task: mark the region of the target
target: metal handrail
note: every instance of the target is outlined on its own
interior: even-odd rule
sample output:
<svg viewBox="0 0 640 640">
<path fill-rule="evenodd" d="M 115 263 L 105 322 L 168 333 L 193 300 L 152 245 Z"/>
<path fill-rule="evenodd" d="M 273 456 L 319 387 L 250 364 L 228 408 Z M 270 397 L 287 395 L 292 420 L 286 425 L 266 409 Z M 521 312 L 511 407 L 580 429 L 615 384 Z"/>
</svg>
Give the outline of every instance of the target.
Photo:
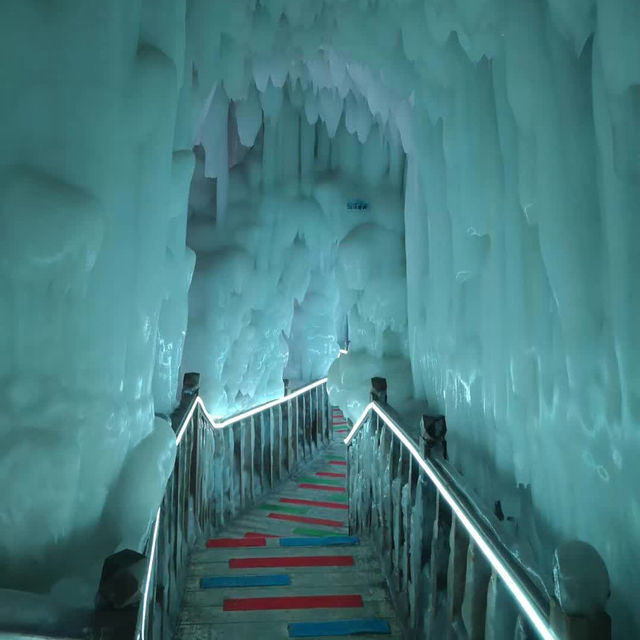
<svg viewBox="0 0 640 640">
<path fill-rule="evenodd" d="M 208 412 L 203 401 L 199 396 L 195 397 L 181 422 L 181 424 L 177 431 L 176 442 L 179 445 L 191 418 L 197 407 L 200 407 L 207 421 L 212 428 L 218 429 L 222 429 L 261 412 L 284 403 L 292 399 L 301 395 L 307 391 L 326 383 L 327 378 L 325 377 L 299 388 L 281 398 L 265 402 L 250 409 L 239 412 L 225 419 L 217 419 Z"/>
<path fill-rule="evenodd" d="M 527 575 L 526 571 L 508 550 L 495 532 L 491 529 L 475 506 L 465 497 L 463 492 L 439 462 L 423 458 L 416 444 L 392 416 L 378 402 L 370 402 L 355 423 L 344 441 L 346 445 L 351 445 L 355 436 L 371 412 L 375 413 L 400 442 L 426 475 L 447 503 L 466 531 L 507 587 L 539 635 L 545 640 L 558 640 L 549 625 L 548 618 L 549 601 Z"/>
<path fill-rule="evenodd" d="M 182 473 L 190 475 L 187 481 L 192 491 L 197 492 L 192 486 L 201 482 L 201 478 L 192 476 L 201 474 L 201 455 L 203 429 L 194 434 L 198 424 L 206 429 L 212 438 L 225 438 L 224 433 L 231 433 L 232 440 L 235 430 L 230 431 L 225 428 L 246 421 L 254 428 L 254 416 L 262 416 L 274 409 L 280 409 L 280 427 L 282 435 L 285 404 L 288 430 L 288 446 L 292 446 L 292 424 L 295 420 L 295 463 L 298 459 L 299 424 L 302 419 L 303 437 L 307 436 L 309 448 L 312 443 L 312 433 L 313 413 L 320 417 L 321 429 L 316 431 L 316 437 L 325 440 L 329 437 L 328 397 L 325 385 L 328 378 L 323 378 L 295 390 L 280 398 L 269 401 L 221 420 L 214 417 L 209 413 L 203 400 L 195 395 L 188 404 L 176 430 L 176 467 L 168 482 L 163 504 L 170 503 L 169 494 L 172 490 L 172 482 L 180 482 Z M 145 548 L 147 559 L 144 577 L 142 601 L 138 611 L 135 635 L 135 640 L 147 640 L 152 637 L 147 631 L 151 607 L 154 601 L 151 592 L 158 569 L 158 554 L 163 508 L 162 504 L 157 510 Z M 292 466 L 292 450 L 287 450 L 287 465 L 290 473 Z M 278 462 L 279 473 L 284 463 L 281 457 Z M 302 399 L 302 406 L 298 401 L 292 405 L 291 400 Z M 282 442 L 279 442 L 279 455 L 282 455 Z M 187 440 L 190 446 L 184 451 Z M 179 460 L 183 467 L 178 471 Z M 273 478 L 274 471 L 271 467 L 270 472 Z M 190 514 L 179 514 L 186 518 Z M 244 502 L 244 492 L 240 499 Z M 211 513 L 207 512 L 206 516 L 211 517 Z"/>
</svg>

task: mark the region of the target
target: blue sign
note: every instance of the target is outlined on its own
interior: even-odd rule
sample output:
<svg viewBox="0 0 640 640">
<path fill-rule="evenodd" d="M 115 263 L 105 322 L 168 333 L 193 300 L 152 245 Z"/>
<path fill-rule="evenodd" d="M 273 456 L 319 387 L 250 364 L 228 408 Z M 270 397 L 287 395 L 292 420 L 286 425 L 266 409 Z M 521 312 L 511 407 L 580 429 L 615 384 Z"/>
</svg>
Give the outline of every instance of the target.
<svg viewBox="0 0 640 640">
<path fill-rule="evenodd" d="M 347 208 L 350 210 L 368 210 L 369 206 L 368 202 L 360 199 L 354 199 L 356 200 L 351 200 L 347 202 Z"/>
</svg>

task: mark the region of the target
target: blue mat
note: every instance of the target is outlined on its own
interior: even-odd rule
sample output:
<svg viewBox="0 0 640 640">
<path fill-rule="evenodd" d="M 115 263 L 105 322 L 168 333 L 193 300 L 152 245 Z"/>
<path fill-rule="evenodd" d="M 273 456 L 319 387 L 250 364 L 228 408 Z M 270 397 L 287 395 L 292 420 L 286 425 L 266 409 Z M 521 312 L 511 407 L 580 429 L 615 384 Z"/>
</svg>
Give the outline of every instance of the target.
<svg viewBox="0 0 640 640">
<path fill-rule="evenodd" d="M 356 536 L 330 536 L 326 537 L 319 537 L 315 538 L 305 537 L 300 537 L 280 538 L 280 546 L 285 547 L 330 546 L 351 546 L 359 544 L 359 538 Z"/>
<path fill-rule="evenodd" d="M 321 636 L 338 636 L 362 633 L 371 633 L 390 634 L 390 629 L 389 624 L 383 619 L 372 618 L 370 619 L 357 619 L 340 621 L 292 623 L 288 625 L 289 635 L 290 638 L 299 638 Z"/>
<path fill-rule="evenodd" d="M 254 587 L 271 586 L 286 586 L 291 584 L 290 576 L 284 574 L 276 574 L 272 575 L 246 576 L 235 576 L 205 577 L 201 578 L 200 585 L 202 589 L 219 588 Z"/>
</svg>

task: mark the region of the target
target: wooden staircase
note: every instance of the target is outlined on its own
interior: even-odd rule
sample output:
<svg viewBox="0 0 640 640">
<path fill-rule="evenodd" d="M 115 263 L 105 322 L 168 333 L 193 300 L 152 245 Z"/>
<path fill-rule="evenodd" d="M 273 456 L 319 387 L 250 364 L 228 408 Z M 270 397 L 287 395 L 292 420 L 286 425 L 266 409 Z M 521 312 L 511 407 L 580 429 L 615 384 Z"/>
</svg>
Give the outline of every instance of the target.
<svg viewBox="0 0 640 640">
<path fill-rule="evenodd" d="M 177 635 L 180 640 L 230 640 L 302 638 L 401 638 L 402 634 L 390 601 L 386 584 L 372 548 L 359 539 L 348 535 L 348 502 L 346 490 L 346 448 L 342 441 L 347 429 L 346 422 L 339 410 L 333 409 L 334 442 L 314 461 L 255 508 L 238 518 L 214 539 L 204 541 L 192 555 Z"/>
</svg>

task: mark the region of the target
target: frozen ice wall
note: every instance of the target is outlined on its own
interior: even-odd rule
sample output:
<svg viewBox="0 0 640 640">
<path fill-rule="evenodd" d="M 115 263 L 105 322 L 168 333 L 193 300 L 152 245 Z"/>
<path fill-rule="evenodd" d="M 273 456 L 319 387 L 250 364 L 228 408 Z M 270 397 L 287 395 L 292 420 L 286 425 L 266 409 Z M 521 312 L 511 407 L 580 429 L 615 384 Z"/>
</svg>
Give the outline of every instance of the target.
<svg viewBox="0 0 640 640">
<path fill-rule="evenodd" d="M 332 137 L 324 119 L 307 115 L 300 86 L 287 80 L 280 89 L 268 84 L 262 94 L 251 84 L 246 101 L 233 102 L 215 118 L 224 117 L 226 141 L 236 140 L 228 149 L 225 203 L 218 199 L 219 178 L 212 180 L 206 145 L 197 147 L 197 164 L 191 190 L 187 244 L 197 253 L 196 268 L 190 293 L 189 322 L 183 367 L 201 372 L 201 393 L 211 412 L 221 417 L 282 394 L 284 376 L 294 386 L 325 376 L 346 337 L 347 318 L 351 329 L 352 347 L 381 355 L 385 349 L 406 349 L 406 316 L 401 159 L 397 178 L 390 174 L 391 159 L 398 151 L 378 125 L 368 126 L 374 147 L 365 147 L 341 120 L 335 123 Z M 388 298 L 379 294 L 392 282 L 401 302 L 385 310 Z M 210 128 L 223 131 L 207 114 L 199 140 L 207 141 Z M 347 208 L 349 201 L 366 197 L 367 210 Z M 260 117 L 244 118 L 250 109 Z M 218 87 L 209 107 L 217 104 Z M 366 154 L 375 152 L 375 164 Z"/>
<path fill-rule="evenodd" d="M 83 594 L 76 607 L 92 603 L 102 560 L 120 546 L 140 548 L 151 515 L 157 508 L 175 453 L 175 438 L 166 421 L 154 419 L 154 411 L 166 411 L 173 403 L 186 323 L 186 297 L 194 262 L 192 252 L 185 247 L 186 202 L 194 162 L 191 147 L 174 147 L 176 113 L 184 63 L 184 8 L 173 2 L 61 2 L 49 7 L 40 3 L 7 0 L 0 9 L 0 83 L 0 377 L 0 588 L 29 589 L 46 594 L 51 588 L 63 602 L 68 591 Z"/>
<path fill-rule="evenodd" d="M 618 637 L 628 637 L 640 624 L 630 609 L 638 584 L 635 542 L 640 536 L 639 472 L 633 462 L 640 452 L 638 388 L 638 298 L 634 277 L 640 265 L 635 243 L 640 203 L 637 124 L 640 102 L 640 4 L 635 0 L 530 1 L 475 1 L 279 2 L 192 5 L 197 78 L 206 91 L 220 81 L 229 99 L 249 102 L 235 110 L 257 130 L 256 92 L 265 116 L 264 150 L 281 143 L 273 115 L 282 105 L 278 88 L 289 82 L 309 121 L 320 116 L 330 136 L 343 125 L 365 146 L 374 144 L 368 130 L 373 124 L 384 127 L 388 144 L 397 139 L 408 158 L 404 191 L 408 344 L 375 324 L 382 313 L 396 327 L 402 320 L 401 300 L 389 305 L 389 291 L 401 298 L 392 276 L 381 297 L 372 295 L 370 286 L 351 295 L 340 274 L 353 257 L 339 242 L 336 275 L 341 302 L 348 297 L 353 335 L 362 337 L 368 353 L 334 364 L 331 377 L 338 382 L 367 371 L 367 357 L 383 358 L 388 337 L 389 353 L 410 355 L 415 395 L 447 415 L 456 463 L 487 500 L 500 498 L 519 482 L 530 484 L 539 525 L 531 534 L 542 564 L 550 567 L 551 546 L 565 537 L 580 537 L 597 546 L 612 573 L 612 610 Z M 350 167 L 351 149 L 317 137 L 314 167 Z M 278 155 L 263 154 L 260 181 L 265 187 L 286 177 L 288 164 L 286 137 Z M 206 60 L 218 55 L 225 63 L 202 85 Z M 223 216 L 233 216 L 229 189 L 217 201 Z M 365 157 L 373 176 L 380 156 L 372 149 Z M 298 173 L 305 176 L 310 166 L 300 154 Z M 310 138 L 300 129 L 297 146 L 304 149 Z M 350 275 L 354 283 L 364 260 Z M 322 194 L 311 190 L 322 209 Z M 215 38 L 207 26 L 215 23 Z"/>
<path fill-rule="evenodd" d="M 320 376 L 332 362 L 348 316 L 352 352 L 331 367 L 331 385 L 350 416 L 356 415 L 372 371 L 394 374 L 400 404 L 412 393 L 447 415 L 454 461 L 488 501 L 504 497 L 517 482 L 529 483 L 538 520 L 530 542 L 551 571 L 551 546 L 565 537 L 581 537 L 601 551 L 611 574 L 616 635 L 622 639 L 640 633 L 632 596 L 640 589 L 635 542 L 640 538 L 639 385 L 637 212 L 640 208 L 640 3 L 636 0 L 377 0 L 195 0 L 59 2 L 55 6 L 10 0 L 1 7 L 0 49 L 3 95 L 0 117 L 1 291 L 0 344 L 3 405 L 0 480 L 9 490 L 0 497 L 0 558 L 8 584 L 49 588 L 61 574 L 62 559 L 95 530 L 111 532 L 104 547 L 137 537 L 139 527 L 113 507 L 134 480 L 159 490 L 171 454 L 170 435 L 152 413 L 169 411 L 174 401 L 187 316 L 186 295 L 196 253 L 184 367 L 203 372 L 203 391 L 214 412 L 225 413 L 280 393 L 282 375 L 301 380 Z M 344 207 L 354 197 L 372 202 L 361 218 Z"/>
<path fill-rule="evenodd" d="M 478 13 L 476 3 L 457 3 L 457 10 L 440 11 L 430 2 L 402 27 L 404 51 L 423 80 L 414 105 L 405 203 L 410 351 L 416 391 L 447 416 L 456 462 L 489 502 L 506 496 L 515 483 L 530 483 L 538 530 L 529 532 L 543 568 L 548 568 L 549 546 L 567 537 L 585 538 L 603 554 L 613 578 L 611 608 L 617 638 L 631 637 L 640 631 L 640 621 L 631 596 L 639 589 L 637 541 L 640 537 L 640 473 L 635 462 L 640 454 L 638 383 L 640 345 L 635 328 L 640 320 L 637 282 L 640 260 L 636 245 L 640 199 L 640 140 L 637 135 L 640 100 L 640 3 L 632 2 L 573 3 L 490 2 Z"/>
</svg>

